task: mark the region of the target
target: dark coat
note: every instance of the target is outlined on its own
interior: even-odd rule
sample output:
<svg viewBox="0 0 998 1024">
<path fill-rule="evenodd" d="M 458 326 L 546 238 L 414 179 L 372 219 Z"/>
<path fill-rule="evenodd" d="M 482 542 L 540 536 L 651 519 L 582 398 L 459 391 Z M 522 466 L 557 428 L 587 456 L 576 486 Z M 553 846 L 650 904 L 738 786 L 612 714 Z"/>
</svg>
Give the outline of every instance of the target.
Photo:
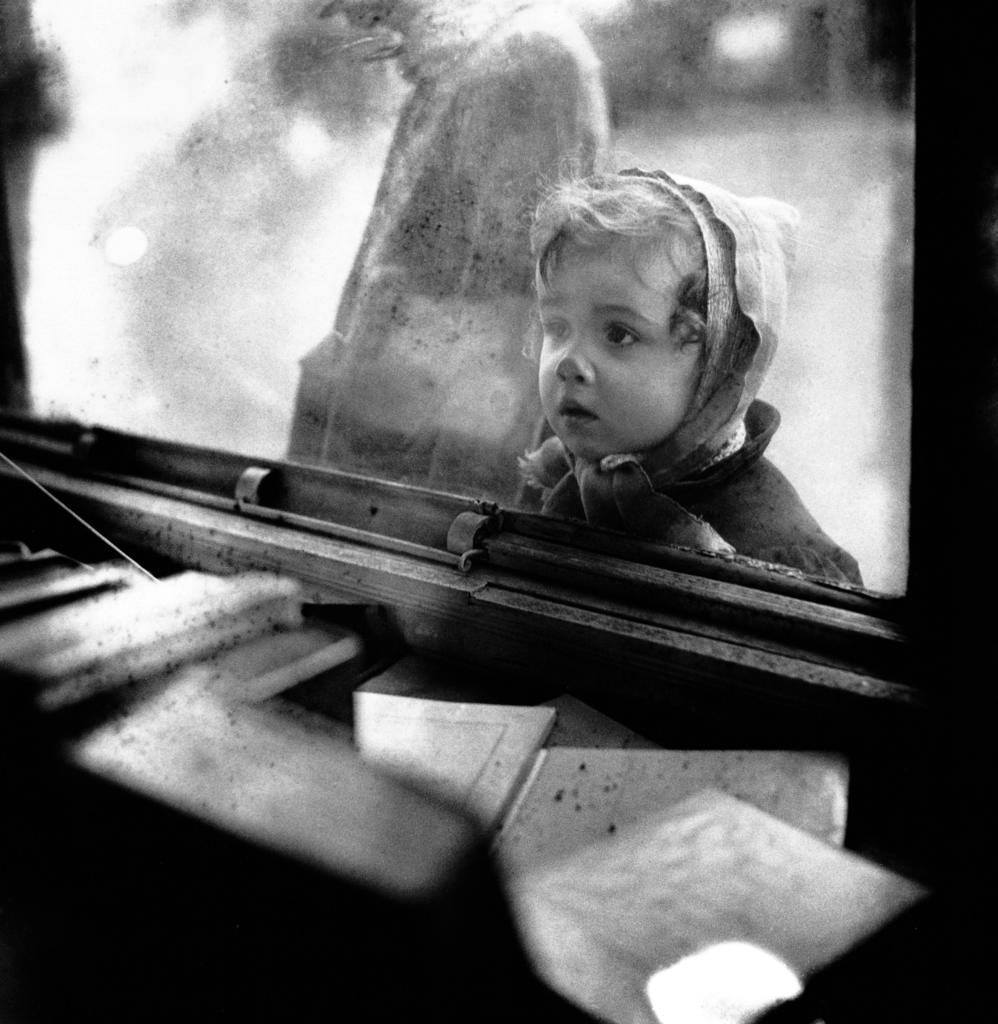
<svg viewBox="0 0 998 1024">
<path fill-rule="evenodd" d="M 793 567 L 823 578 L 861 585 L 862 581 L 857 561 L 824 533 L 786 477 L 763 454 L 781 421 L 776 408 L 756 399 L 745 416 L 747 441 L 736 453 L 691 478 L 654 488 L 656 494 L 664 495 L 709 526 L 740 555 Z M 542 508 L 545 513 L 586 521 L 577 477 L 569 470 L 547 496 Z M 606 513 L 601 518 L 601 525 L 656 539 L 655 523 L 635 524 L 631 508 L 618 508 L 616 523 Z M 675 538 L 673 510 L 667 506 L 663 510 L 662 534 Z M 642 513 L 648 509 L 649 502 L 642 502 Z M 706 546 L 694 540 L 692 546 Z"/>
</svg>

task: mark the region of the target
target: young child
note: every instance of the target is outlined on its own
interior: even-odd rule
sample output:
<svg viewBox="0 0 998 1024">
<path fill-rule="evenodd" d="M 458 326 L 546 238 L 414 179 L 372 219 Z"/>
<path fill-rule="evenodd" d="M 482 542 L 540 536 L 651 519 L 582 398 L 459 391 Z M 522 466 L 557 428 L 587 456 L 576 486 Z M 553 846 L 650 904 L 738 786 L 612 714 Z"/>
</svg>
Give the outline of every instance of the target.
<svg viewBox="0 0 998 1024">
<path fill-rule="evenodd" d="M 786 478 L 763 454 L 779 423 L 778 411 L 755 397 L 774 351 L 784 315 L 798 216 L 794 209 L 773 199 L 741 199 L 717 187 L 667 174 L 634 169 L 558 185 L 536 211 L 531 237 L 543 338 L 539 358 L 539 388 L 544 412 L 555 435 L 520 461 L 524 479 L 544 492 L 543 511 L 648 538 L 705 550 L 735 552 L 835 580 L 862 583 L 856 561 L 823 532 Z"/>
</svg>

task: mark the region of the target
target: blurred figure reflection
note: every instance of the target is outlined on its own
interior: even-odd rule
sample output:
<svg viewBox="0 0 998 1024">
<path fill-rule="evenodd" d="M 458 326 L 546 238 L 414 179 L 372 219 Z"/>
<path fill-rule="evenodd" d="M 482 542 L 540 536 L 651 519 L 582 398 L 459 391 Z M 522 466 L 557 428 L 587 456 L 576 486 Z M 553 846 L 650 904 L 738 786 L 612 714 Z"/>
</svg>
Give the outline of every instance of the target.
<svg viewBox="0 0 998 1024">
<path fill-rule="evenodd" d="M 530 366 L 521 354 L 532 322 L 532 272 L 527 231 L 540 188 L 570 165 L 584 173 L 601 164 L 609 132 L 599 61 L 578 25 L 554 3 L 468 0 L 334 0 L 321 13 L 347 20 L 357 35 L 350 48 L 361 59 L 395 58 L 414 88 L 401 114 L 362 244 L 343 292 L 332 332 L 303 359 L 289 452 L 291 458 L 505 502 L 516 497 L 518 482 L 515 454 L 535 443 L 543 421 Z"/>
<path fill-rule="evenodd" d="M 28 289 L 29 202 L 37 141 L 61 129 L 67 116 L 57 93 L 63 69 L 53 53 L 39 46 L 33 28 L 28 0 L 6 0 L 0 16 L 0 201 L 0 295 L 5 300 L 0 302 L 0 408 L 23 411 L 31 408 L 27 359 L 16 302 L 6 300 Z"/>
</svg>

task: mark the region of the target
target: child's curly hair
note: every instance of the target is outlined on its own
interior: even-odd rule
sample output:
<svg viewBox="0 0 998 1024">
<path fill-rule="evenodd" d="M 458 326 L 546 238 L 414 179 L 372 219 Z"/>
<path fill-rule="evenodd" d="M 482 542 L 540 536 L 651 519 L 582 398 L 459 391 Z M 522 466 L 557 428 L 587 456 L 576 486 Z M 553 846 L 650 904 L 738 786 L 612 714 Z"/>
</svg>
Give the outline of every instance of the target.
<svg viewBox="0 0 998 1024">
<path fill-rule="evenodd" d="M 708 284 L 706 256 L 702 236 L 690 211 L 653 178 L 624 172 L 617 174 L 598 174 L 557 182 L 542 198 L 535 213 L 530 233 L 531 248 L 540 282 L 548 286 L 566 246 L 599 247 L 620 239 L 637 242 L 637 253 L 645 252 L 651 247 L 662 248 L 678 268 L 692 267 L 681 283 L 672 328 L 683 344 L 701 340 L 706 329 Z"/>
</svg>

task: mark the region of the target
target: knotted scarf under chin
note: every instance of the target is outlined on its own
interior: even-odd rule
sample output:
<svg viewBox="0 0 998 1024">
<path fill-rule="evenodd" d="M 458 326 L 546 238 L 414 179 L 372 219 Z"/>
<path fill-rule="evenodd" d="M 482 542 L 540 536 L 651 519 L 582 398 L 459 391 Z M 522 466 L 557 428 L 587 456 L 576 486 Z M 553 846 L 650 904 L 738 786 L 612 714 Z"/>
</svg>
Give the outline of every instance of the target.
<svg viewBox="0 0 998 1024">
<path fill-rule="evenodd" d="M 651 479 L 636 454 L 608 455 L 596 462 L 575 458 L 574 470 L 587 523 L 617 530 L 647 539 L 708 551 L 732 553 L 734 549 L 706 522 L 698 518 L 668 496 L 654 490 Z"/>
</svg>

